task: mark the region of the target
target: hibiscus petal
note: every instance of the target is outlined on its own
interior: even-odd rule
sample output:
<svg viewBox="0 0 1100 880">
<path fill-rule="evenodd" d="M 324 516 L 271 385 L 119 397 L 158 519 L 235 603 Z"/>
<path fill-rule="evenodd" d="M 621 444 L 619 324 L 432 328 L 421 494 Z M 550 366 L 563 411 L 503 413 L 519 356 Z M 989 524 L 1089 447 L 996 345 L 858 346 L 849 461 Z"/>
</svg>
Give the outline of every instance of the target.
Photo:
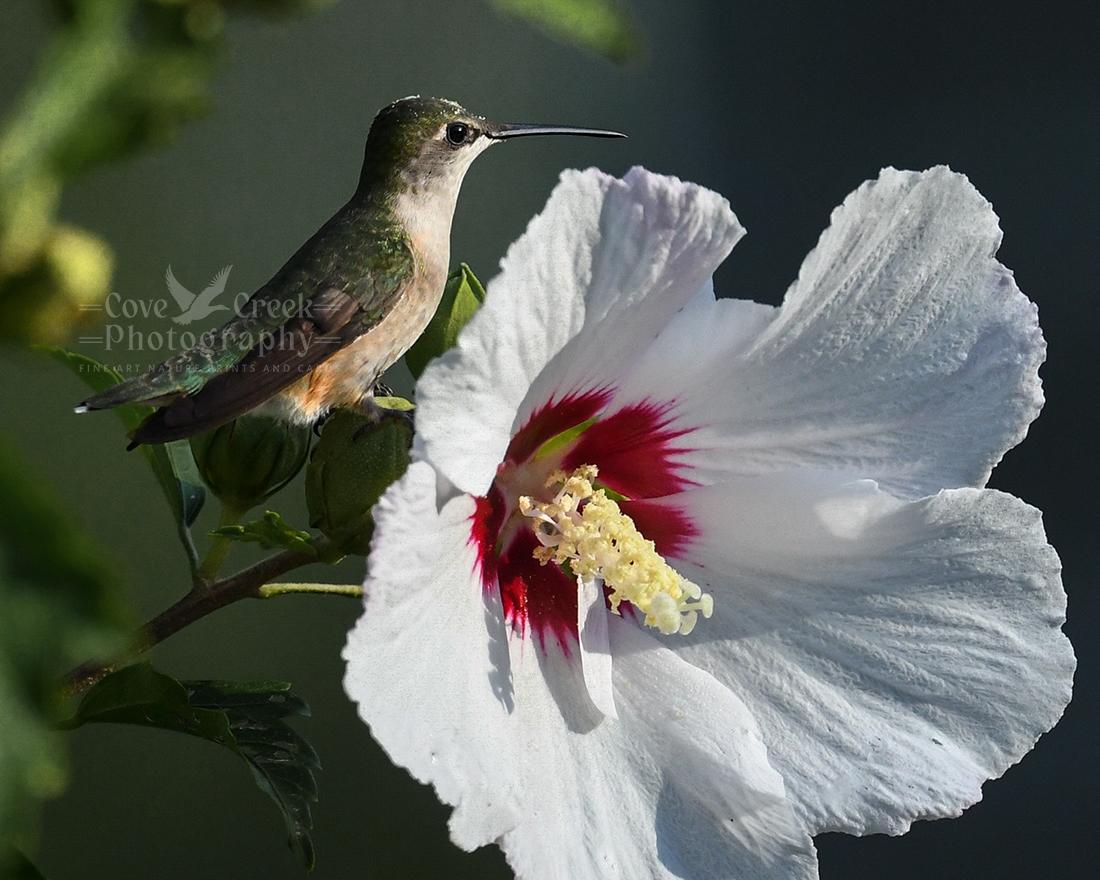
<svg viewBox="0 0 1100 880">
<path fill-rule="evenodd" d="M 766 473 L 802 467 L 840 470 L 874 479 L 892 493 L 911 498 L 958 486 L 982 486 L 1004 452 L 1020 441 L 1043 403 L 1037 370 L 1046 353 L 1034 305 L 1019 291 L 1010 272 L 993 258 L 1002 236 L 992 207 L 964 176 L 941 167 L 922 173 L 884 170 L 879 178 L 860 187 L 833 213 L 831 224 L 805 262 L 778 312 L 738 313 L 744 306 L 702 301 L 687 315 L 672 322 L 653 348 L 640 358 L 612 408 L 649 398 L 677 401 L 679 423 L 698 428 L 689 439 L 699 452 L 688 459 L 697 482 L 716 482 L 731 474 Z"/>
<path fill-rule="evenodd" d="M 770 765 L 757 724 L 743 702 L 708 673 L 684 661 L 662 643 L 630 621 L 612 615 L 608 622 L 615 663 L 615 687 L 622 709 L 622 724 L 631 741 L 645 745 L 653 761 L 666 769 L 657 809 L 657 849 L 664 866 L 680 878 L 817 878 L 816 857 L 809 835 L 798 823 L 785 794 L 782 778 Z"/>
<path fill-rule="evenodd" d="M 442 800 L 456 807 L 450 825 L 456 843 L 470 849 L 489 843 L 518 819 L 518 802 L 495 783 L 509 743 L 500 736 L 512 698 L 505 628 L 498 598 L 483 589 L 477 569 L 477 550 L 470 542 L 470 526 L 476 505 L 469 496 L 458 496 L 436 512 L 436 474 L 429 464 L 414 461 L 402 479 L 388 490 L 375 508 L 375 535 L 369 560 L 364 614 L 350 634 L 343 655 L 348 664 L 343 685 L 377 740 L 392 758 L 420 781 L 433 784 Z M 475 734 L 484 740 L 481 748 L 468 748 L 468 739 Z"/>
<path fill-rule="evenodd" d="M 485 304 L 460 335 L 459 345 L 429 366 L 418 383 L 417 429 L 430 459 L 458 488 L 476 495 L 486 492 L 513 434 L 532 413 L 553 397 L 592 390 L 618 378 L 675 314 L 695 297 L 744 231 L 723 197 L 699 186 L 635 169 L 620 181 L 594 170 L 565 173 L 546 206 L 504 258 L 501 274 L 490 282 Z"/>
<path fill-rule="evenodd" d="M 466 495 L 452 500 L 437 514 L 435 477 L 428 465 L 416 462 L 378 504 L 365 611 L 345 647 L 346 689 L 388 755 L 422 781 L 433 784 L 442 800 L 456 807 L 450 825 L 454 842 L 468 850 L 498 839 L 521 880 L 618 880 L 727 877 L 808 880 L 816 875 L 812 842 L 797 822 L 745 705 L 711 676 L 693 668 L 627 620 L 608 619 L 608 640 L 614 660 L 614 698 L 621 720 L 606 719 L 591 703 L 579 663 L 558 651 L 540 651 L 529 640 L 512 639 L 508 650 L 499 603 L 483 591 L 469 539 L 474 503 Z"/>
<path fill-rule="evenodd" d="M 612 683 L 612 660 L 608 634 L 608 614 L 602 581 L 598 579 L 585 580 L 578 577 L 578 629 L 579 657 L 582 667 L 583 677 L 589 696 L 596 708 L 609 718 L 617 718 Z"/>
<path fill-rule="evenodd" d="M 534 652 L 514 642 L 512 661 L 516 700 L 509 730 L 513 753 L 520 756 L 511 779 L 499 780 L 520 798 L 522 819 L 499 841 L 519 880 L 708 880 L 713 877 L 806 880 L 816 877 L 816 860 L 809 835 L 801 827 L 783 793 L 782 779 L 769 765 L 755 725 L 744 704 L 713 677 L 690 666 L 628 620 L 608 617 L 617 720 L 604 719 L 589 702 L 580 670 L 560 652 Z"/>
<path fill-rule="evenodd" d="M 1069 699 L 1075 661 L 1070 644 L 1060 630 L 1066 608 L 1058 558 L 1045 539 L 1039 512 L 1014 497 L 990 490 L 954 489 L 911 503 L 892 498 L 868 480 L 844 484 L 835 476 L 800 473 L 740 479 L 662 500 L 688 512 L 699 528 L 676 567 L 715 594 L 715 613 L 686 640 L 670 642 L 688 661 L 707 669 L 744 699 L 761 727 L 772 764 L 783 774 L 789 795 L 813 832 L 830 831 L 903 833 L 914 819 L 956 815 L 980 799 L 982 782 L 998 777 L 1056 723 Z"/>
</svg>

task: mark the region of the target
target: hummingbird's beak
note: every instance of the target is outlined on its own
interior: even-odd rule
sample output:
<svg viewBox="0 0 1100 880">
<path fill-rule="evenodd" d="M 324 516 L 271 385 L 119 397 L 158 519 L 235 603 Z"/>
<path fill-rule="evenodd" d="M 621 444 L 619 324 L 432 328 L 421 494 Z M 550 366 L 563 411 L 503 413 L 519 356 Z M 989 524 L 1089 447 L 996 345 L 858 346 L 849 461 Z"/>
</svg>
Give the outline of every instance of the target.
<svg viewBox="0 0 1100 880">
<path fill-rule="evenodd" d="M 566 135 L 608 138 L 625 138 L 626 135 L 615 131 L 565 126 L 519 123 L 508 123 L 491 126 L 484 133 L 489 139 L 500 140 L 516 137 L 543 135 Z"/>
</svg>

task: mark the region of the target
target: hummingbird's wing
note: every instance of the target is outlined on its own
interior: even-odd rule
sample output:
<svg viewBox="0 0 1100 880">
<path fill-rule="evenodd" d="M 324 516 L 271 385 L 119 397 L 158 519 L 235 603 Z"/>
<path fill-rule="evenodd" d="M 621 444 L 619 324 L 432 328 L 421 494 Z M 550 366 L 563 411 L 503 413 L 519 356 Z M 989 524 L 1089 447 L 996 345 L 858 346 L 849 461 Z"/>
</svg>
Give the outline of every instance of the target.
<svg viewBox="0 0 1100 880">
<path fill-rule="evenodd" d="M 377 324 L 391 310 L 414 271 L 415 256 L 402 230 L 391 224 L 376 224 L 351 202 L 312 236 L 269 282 L 259 289 L 226 325 L 203 335 L 198 344 L 148 371 L 94 395 L 76 408 L 80 412 L 137 402 L 162 407 L 140 426 L 134 435 L 134 443 L 159 442 L 182 438 L 235 418 L 277 393 Z"/>
<path fill-rule="evenodd" d="M 131 446 L 181 439 L 224 423 L 251 410 L 294 382 L 371 328 L 389 308 L 365 310 L 355 297 L 335 289 L 328 289 L 312 299 L 303 313 L 280 327 L 277 333 L 269 335 L 230 368 L 212 377 L 196 392 L 181 396 L 159 409 L 145 420 L 133 434 Z"/>
<path fill-rule="evenodd" d="M 170 265 L 167 267 L 165 279 L 167 287 L 169 292 L 179 308 L 181 313 L 185 313 L 190 308 L 196 297 L 176 279 Z"/>
<path fill-rule="evenodd" d="M 242 359 L 279 325 L 273 321 L 265 320 L 262 314 L 247 317 L 237 316 L 222 327 L 205 333 L 194 347 L 173 357 L 142 374 L 125 380 L 85 400 L 75 408 L 77 413 L 106 409 L 126 404 L 163 405 L 181 396 L 197 392 L 206 382 Z"/>
</svg>

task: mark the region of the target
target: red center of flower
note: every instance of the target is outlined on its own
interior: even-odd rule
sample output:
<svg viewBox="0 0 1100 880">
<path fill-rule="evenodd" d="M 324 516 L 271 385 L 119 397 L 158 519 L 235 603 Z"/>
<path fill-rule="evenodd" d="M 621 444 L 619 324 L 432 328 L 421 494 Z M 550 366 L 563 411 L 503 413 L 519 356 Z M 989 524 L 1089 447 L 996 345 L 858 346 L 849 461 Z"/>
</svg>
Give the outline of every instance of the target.
<svg viewBox="0 0 1100 880">
<path fill-rule="evenodd" d="M 543 493 L 545 478 L 556 469 L 568 471 L 585 464 L 597 465 L 599 484 L 623 496 L 620 507 L 665 558 L 681 556 L 698 530 L 682 508 L 659 499 L 694 485 L 685 475 L 683 456 L 688 450 L 680 440 L 693 429 L 673 426 L 673 402 L 643 401 L 604 415 L 613 394 L 608 388 L 567 395 L 537 409 L 512 439 L 489 494 L 479 499 L 471 527 L 471 539 L 478 549 L 478 566 L 485 589 L 499 589 L 506 620 L 520 637 L 532 632 L 544 649 L 549 636 L 568 655 L 576 637 L 577 583 L 557 565 L 540 565 L 533 555 L 539 544 L 529 524 L 517 511 L 518 496 Z M 580 425 L 585 428 L 558 447 L 557 440 Z"/>
</svg>

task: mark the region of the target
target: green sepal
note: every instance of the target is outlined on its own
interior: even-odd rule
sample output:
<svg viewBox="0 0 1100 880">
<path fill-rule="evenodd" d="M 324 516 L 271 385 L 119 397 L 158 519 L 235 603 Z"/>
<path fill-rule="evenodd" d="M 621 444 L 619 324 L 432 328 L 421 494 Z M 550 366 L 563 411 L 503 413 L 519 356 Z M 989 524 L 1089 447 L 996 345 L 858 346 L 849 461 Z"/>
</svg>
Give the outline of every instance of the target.
<svg viewBox="0 0 1100 880">
<path fill-rule="evenodd" d="M 67 730 L 91 723 L 121 723 L 162 729 L 196 736 L 230 749 L 248 765 L 259 788 L 276 803 L 285 821 L 290 843 L 309 870 L 315 865 L 315 853 L 310 834 L 313 826 L 310 806 L 318 800 L 314 771 L 321 767 L 316 751 L 284 719 L 291 716 L 309 717 L 309 706 L 292 692 L 290 683 L 276 681 L 250 682 L 198 681 L 178 681 L 153 669 L 147 662 L 123 668 L 101 680 L 86 693 L 72 718 L 60 725 Z"/>
<path fill-rule="evenodd" d="M 155 463 L 154 468 L 167 497 L 169 488 L 175 485 L 178 489 L 173 498 L 178 497 L 179 505 L 178 513 L 174 511 L 177 521 L 188 528 L 194 524 L 205 502 L 205 491 L 187 440 L 178 440 L 156 446 L 144 445 L 140 447 L 148 456 L 150 461 Z M 164 451 L 164 456 L 157 455 L 159 451 Z M 163 466 L 166 459 L 167 467 Z"/>
<path fill-rule="evenodd" d="M 193 436 L 189 442 L 199 472 L 206 485 L 217 498 L 234 510 L 246 511 L 265 501 L 284 487 L 296 476 L 306 462 L 312 437 L 311 428 L 264 416 L 246 415 L 208 431 Z"/>
<path fill-rule="evenodd" d="M 205 489 L 187 441 L 182 440 L 164 444 L 143 445 L 138 448 L 149 464 L 168 503 L 193 571 L 197 568 L 198 561 L 189 530 L 205 503 Z M 122 381 L 123 375 L 113 368 L 85 355 L 59 347 L 41 347 L 43 351 L 67 367 L 95 392 L 103 391 Z M 127 404 L 112 409 L 128 432 L 133 431 L 154 410 L 150 407 L 136 404 Z"/>
<path fill-rule="evenodd" d="M 593 417 L 565 430 L 543 442 L 535 451 L 533 458 L 537 459 L 545 457 L 563 449 L 579 437 L 599 419 L 597 417 Z"/>
<path fill-rule="evenodd" d="M 405 398 L 397 396 L 387 396 L 383 397 L 372 397 L 371 400 L 376 406 L 382 409 L 398 412 L 411 412 L 415 410 L 415 406 L 412 402 Z"/>
<path fill-rule="evenodd" d="M 408 465 L 412 431 L 403 418 L 385 418 L 376 423 L 361 414 L 346 410 L 337 412 L 326 421 L 307 468 L 305 488 L 311 526 L 318 529 L 343 553 L 366 555 L 373 529 L 371 510 L 384 491 L 403 474 Z"/>
<path fill-rule="evenodd" d="M 419 378 L 428 363 L 454 346 L 460 332 L 481 306 L 485 298 L 485 290 L 468 265 L 462 262 L 449 276 L 439 307 L 424 332 L 405 355 L 405 362 L 414 378 Z"/>
<path fill-rule="evenodd" d="M 316 556 L 317 550 L 312 542 L 312 537 L 309 532 L 293 528 L 276 511 L 267 510 L 261 518 L 247 523 L 220 527 L 212 531 L 211 535 L 224 537 L 235 541 L 259 543 L 264 549 L 284 549 Z"/>
</svg>

